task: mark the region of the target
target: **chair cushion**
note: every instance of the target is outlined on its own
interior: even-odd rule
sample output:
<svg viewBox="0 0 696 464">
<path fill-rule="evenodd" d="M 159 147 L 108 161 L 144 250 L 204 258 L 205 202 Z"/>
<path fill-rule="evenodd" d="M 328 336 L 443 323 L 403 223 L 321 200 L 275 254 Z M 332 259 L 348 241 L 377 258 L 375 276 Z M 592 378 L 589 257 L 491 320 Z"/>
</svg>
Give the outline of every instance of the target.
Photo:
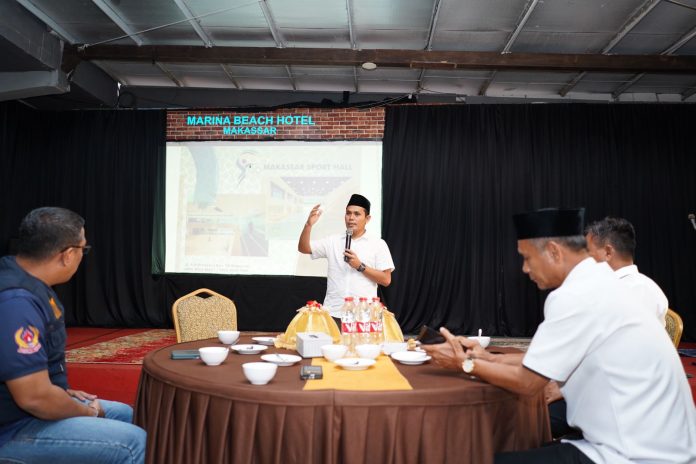
<svg viewBox="0 0 696 464">
<path fill-rule="evenodd" d="M 178 303 L 177 311 L 182 342 L 217 337 L 217 330 L 236 330 L 237 326 L 236 317 L 236 309 L 232 301 L 223 297 L 215 296 L 204 298 L 193 296 Z"/>
</svg>

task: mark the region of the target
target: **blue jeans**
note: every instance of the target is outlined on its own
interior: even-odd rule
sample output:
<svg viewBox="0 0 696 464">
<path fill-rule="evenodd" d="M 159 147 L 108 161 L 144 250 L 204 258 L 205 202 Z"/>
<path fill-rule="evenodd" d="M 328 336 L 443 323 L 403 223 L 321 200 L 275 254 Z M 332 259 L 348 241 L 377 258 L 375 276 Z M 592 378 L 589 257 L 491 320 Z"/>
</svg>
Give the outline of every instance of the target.
<svg viewBox="0 0 696 464">
<path fill-rule="evenodd" d="M 0 448 L 0 463 L 44 464 L 111 463 L 126 463 L 130 464 L 143 463 L 145 455 L 146 435 L 144 430 L 132 424 L 132 408 L 126 404 L 99 399 L 106 418 L 79 417 L 50 421 L 33 418 L 28 420 L 17 432 L 12 439 Z"/>
</svg>

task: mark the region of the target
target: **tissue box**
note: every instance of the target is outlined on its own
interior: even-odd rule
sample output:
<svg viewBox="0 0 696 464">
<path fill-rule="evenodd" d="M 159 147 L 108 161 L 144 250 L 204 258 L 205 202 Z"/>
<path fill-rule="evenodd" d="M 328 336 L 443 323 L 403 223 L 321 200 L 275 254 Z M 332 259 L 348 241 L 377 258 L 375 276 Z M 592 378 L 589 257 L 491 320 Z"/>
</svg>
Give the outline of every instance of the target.
<svg viewBox="0 0 696 464">
<path fill-rule="evenodd" d="M 321 357 L 322 355 L 321 347 L 328 344 L 332 344 L 333 342 L 332 338 L 327 334 L 322 332 L 298 332 L 296 340 L 296 348 L 300 356 L 304 358 Z"/>
</svg>

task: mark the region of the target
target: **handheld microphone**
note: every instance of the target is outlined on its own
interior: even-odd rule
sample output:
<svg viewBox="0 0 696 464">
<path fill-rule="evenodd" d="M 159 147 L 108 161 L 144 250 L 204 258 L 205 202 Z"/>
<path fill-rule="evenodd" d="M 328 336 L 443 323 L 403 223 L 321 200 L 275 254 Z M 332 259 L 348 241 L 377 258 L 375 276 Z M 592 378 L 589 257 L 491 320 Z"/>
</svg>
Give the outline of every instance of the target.
<svg viewBox="0 0 696 464">
<path fill-rule="evenodd" d="M 352 237 L 353 231 L 353 229 L 348 229 L 346 230 L 345 249 L 349 250 L 351 246 Z M 348 262 L 350 258 L 348 256 L 344 256 L 344 262 Z"/>
<path fill-rule="evenodd" d="M 696 217 L 693 213 L 689 213 L 691 214 L 688 214 L 688 218 L 690 221 L 694 229 L 696 230 Z"/>
</svg>

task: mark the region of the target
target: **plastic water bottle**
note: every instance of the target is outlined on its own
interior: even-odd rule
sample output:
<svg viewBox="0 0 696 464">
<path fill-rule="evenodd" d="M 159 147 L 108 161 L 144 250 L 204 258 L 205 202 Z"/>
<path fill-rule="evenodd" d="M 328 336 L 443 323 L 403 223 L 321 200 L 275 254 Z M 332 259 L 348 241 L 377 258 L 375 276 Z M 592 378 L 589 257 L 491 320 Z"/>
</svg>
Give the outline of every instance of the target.
<svg viewBox="0 0 696 464">
<path fill-rule="evenodd" d="M 360 297 L 356 312 L 357 326 L 357 344 L 367 344 L 371 343 L 370 328 L 370 306 L 366 297 Z"/>
<path fill-rule="evenodd" d="M 373 297 L 370 307 L 370 327 L 371 343 L 378 344 L 382 344 L 384 340 L 383 306 L 379 297 Z"/>
<path fill-rule="evenodd" d="M 350 356 L 354 355 L 356 341 L 355 341 L 357 329 L 356 325 L 355 310 L 355 306 L 353 297 L 344 297 L 344 304 L 341 311 L 341 334 L 342 344 L 348 347 L 346 355 Z"/>
</svg>

